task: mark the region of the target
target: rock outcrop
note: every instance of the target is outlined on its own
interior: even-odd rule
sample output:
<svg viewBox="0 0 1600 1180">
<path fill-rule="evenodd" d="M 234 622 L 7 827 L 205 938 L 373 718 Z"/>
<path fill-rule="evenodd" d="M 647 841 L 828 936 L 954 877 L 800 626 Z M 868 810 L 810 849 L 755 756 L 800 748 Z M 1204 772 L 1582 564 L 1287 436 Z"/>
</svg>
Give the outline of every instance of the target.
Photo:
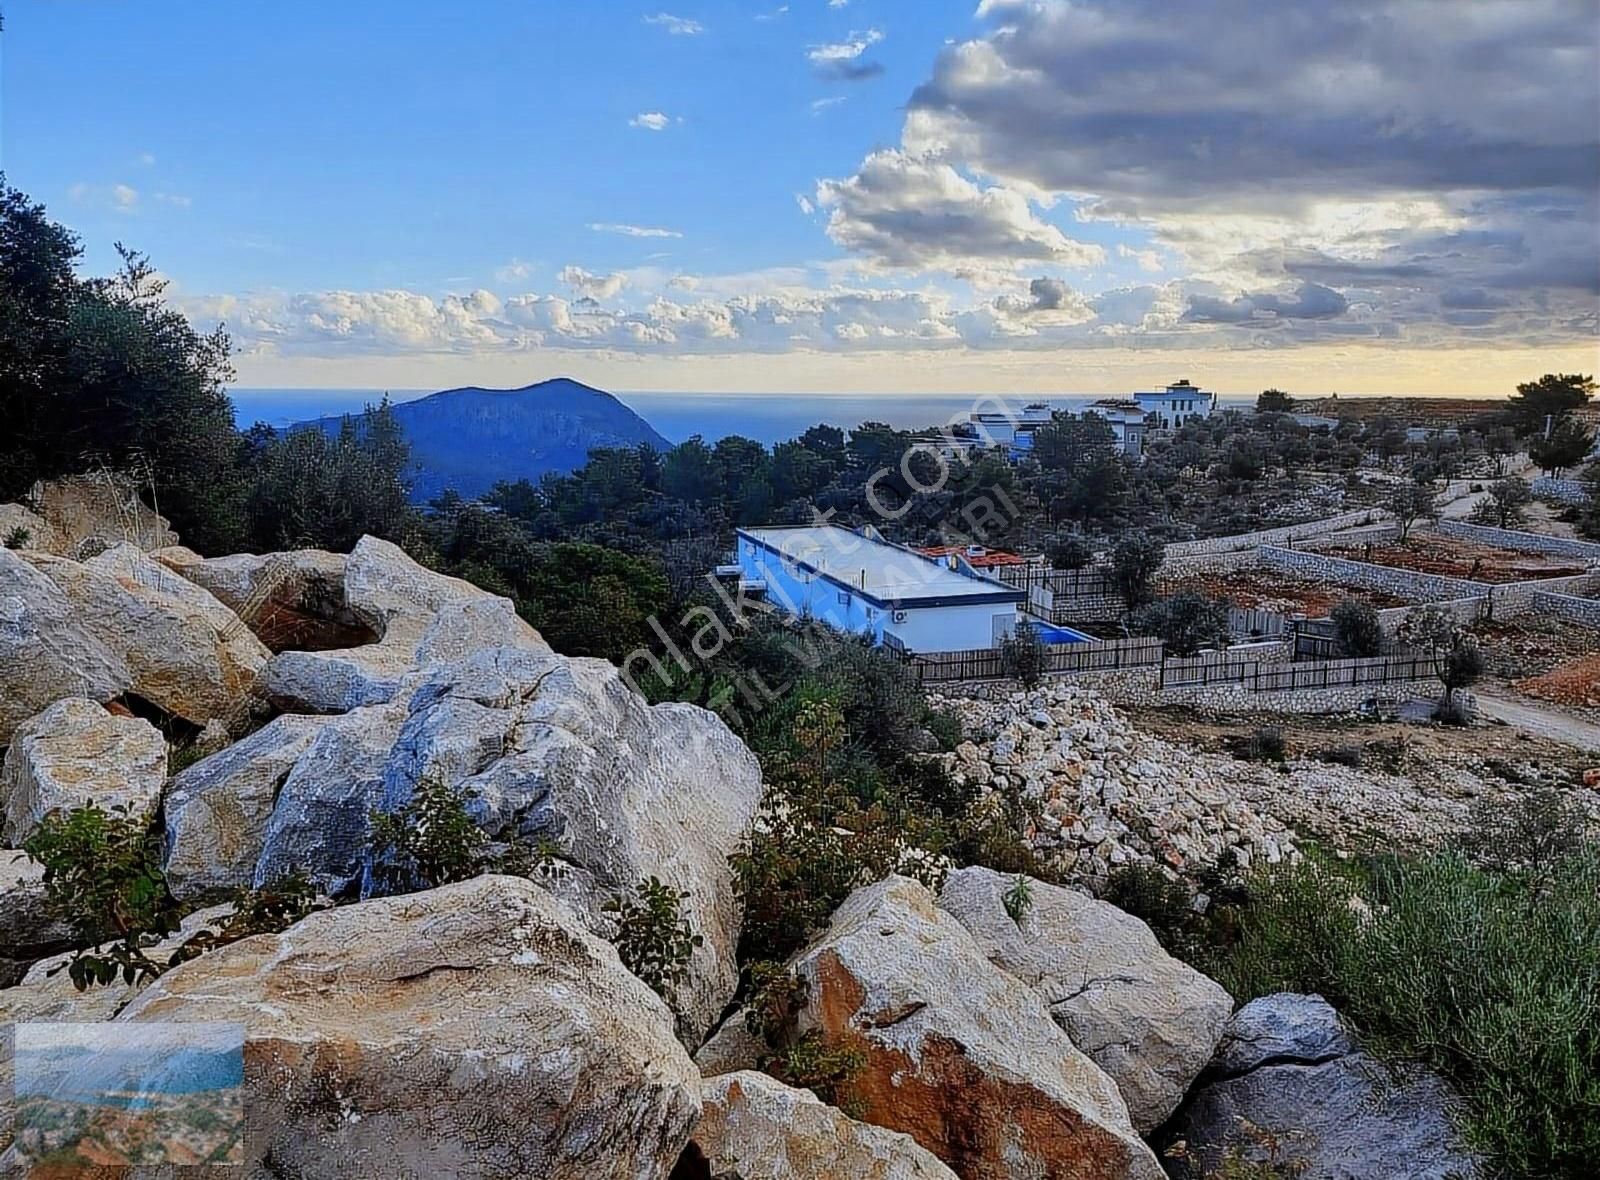
<svg viewBox="0 0 1600 1180">
<path fill-rule="evenodd" d="M 1304 1180 L 1340 1180 L 1360 1176 L 1404 1176 L 1411 1180 L 1467 1180 L 1482 1174 L 1482 1162 L 1468 1150 L 1455 1127 L 1461 1103 L 1443 1079 L 1415 1065 L 1386 1065 L 1357 1049 L 1332 1008 L 1321 997 L 1278 994 L 1245 1004 L 1231 1021 L 1211 1071 L 1174 1120 L 1172 1134 L 1184 1146 L 1175 1155 L 1185 1176 L 1209 1176 L 1230 1157 L 1241 1161 L 1294 1167 Z"/>
<path fill-rule="evenodd" d="M 1030 901 L 1019 923 L 1008 915 L 1003 898 L 1015 879 L 982 867 L 952 871 L 941 893 L 939 905 L 963 924 L 992 963 L 1033 987 L 1042 996 L 1058 1026 L 1115 1081 L 1138 1131 L 1148 1134 L 1172 1113 L 1188 1088 L 1211 1059 L 1233 1007 L 1231 996 L 1218 984 L 1167 954 L 1143 922 L 1106 903 L 1037 880 L 1029 884 Z"/>
<path fill-rule="evenodd" d="M 868 1064 L 849 1089 L 865 1120 L 909 1135 L 962 1176 L 982 1180 L 1125 1180 L 1161 1180 L 1161 1165 L 1136 1133 L 1115 1083 L 1058 1028 L 1039 993 L 991 963 L 981 947 L 924 887 L 906 878 L 894 877 L 855 892 L 835 913 L 827 930 L 789 965 L 807 990 L 797 1029 L 852 1043 L 864 1052 Z"/>
<path fill-rule="evenodd" d="M 315 548 L 264 554 L 239 554 L 207 559 L 182 546 L 155 550 L 150 557 L 207 591 L 236 613 L 270 650 L 320 650 L 356 646 L 375 641 L 378 636 L 351 611 L 345 600 L 344 582 L 347 557 Z"/>
<path fill-rule="evenodd" d="M 378 637 L 376 642 L 329 650 L 280 652 L 269 664 L 263 681 L 266 694 L 282 709 L 309 712 L 341 712 L 394 699 L 409 673 L 436 667 L 489 647 L 511 647 L 542 653 L 550 650 L 538 633 L 518 616 L 512 603 L 461 580 L 426 570 L 393 544 L 370 536 L 362 538 L 344 563 L 342 608 L 349 617 Z"/>
<path fill-rule="evenodd" d="M 486 876 L 451 887 L 316 913 L 281 934 L 247 939 L 176 968 L 147 988 L 119 1016 L 120 1021 L 236 1022 L 245 1025 L 245 1109 L 249 1111 L 246 1165 L 313 1180 L 533 1177 L 580 1180 L 601 1176 L 646 1180 L 667 1175 L 683 1149 L 700 1113 L 697 1072 L 673 1034 L 671 1014 L 653 992 L 623 969 L 610 945 L 585 931 L 569 911 L 542 889 L 520 878 Z"/>
<path fill-rule="evenodd" d="M 0 546 L 17 550 L 30 549 L 57 552 L 61 543 L 49 522 L 22 504 L 6 503 L 0 505 Z"/>
<path fill-rule="evenodd" d="M 43 880 L 44 867 L 20 851 L 0 847 L 0 988 L 8 987 L 19 980 L 30 963 L 68 947 L 72 933 L 69 924 L 51 910 L 47 904 Z"/>
<path fill-rule="evenodd" d="M 424 777 L 441 778 L 467 797 L 469 814 L 494 838 L 553 845 L 559 864 L 548 884 L 598 932 L 609 933 L 612 921 L 600 909 L 609 898 L 630 892 L 651 875 L 684 894 L 683 915 L 702 938 L 675 997 L 686 1039 L 697 1043 L 721 1013 L 738 983 L 734 954 L 741 920 L 727 858 L 754 820 L 761 798 L 760 764 L 717 716 L 681 703 L 648 706 L 609 663 L 498 647 L 438 670 L 417 688 L 384 776 L 384 811 L 403 805 Z"/>
<path fill-rule="evenodd" d="M 118 544 L 83 563 L 46 554 L 24 553 L 25 559 L 55 584 L 71 608 L 71 621 L 77 630 L 94 638 L 129 670 L 132 692 L 166 712 L 200 726 L 215 718 L 229 723 L 246 711 L 259 674 L 271 655 L 232 612 L 205 591 L 151 560 L 131 544 Z"/>
<path fill-rule="evenodd" d="M 167 744 L 159 732 L 144 719 L 114 715 L 96 702 L 80 698 L 63 699 L 16 729 L 0 770 L 0 807 L 3 811 L 0 842 L 13 847 L 21 845 L 48 815 L 95 803 L 105 811 L 125 804 L 136 818 L 150 816 L 158 805 L 167 767 Z"/>
<path fill-rule="evenodd" d="M 34 484 L 23 505 L 47 523 L 50 531 L 49 543 L 36 543 L 34 547 L 81 560 L 120 543 L 129 543 L 144 551 L 177 544 L 178 536 L 171 529 L 167 520 L 145 505 L 133 480 L 111 473 L 77 475 Z"/>
<path fill-rule="evenodd" d="M 922 1180 L 955 1180 L 955 1174 L 907 1135 L 857 1121 L 819 1100 L 809 1091 L 791 1088 L 764 1074 L 746 1071 L 708 1079 L 701 1086 L 703 1109 L 689 1152 L 704 1170 L 696 1173 L 714 1180 Z M 697 1174 L 686 1164 L 679 1172 Z"/>
<path fill-rule="evenodd" d="M 188 901 L 212 891 L 246 888 L 253 884 L 278 794 L 311 742 L 334 719 L 284 714 L 252 734 L 180 772 L 170 781 L 164 802 L 165 834 L 165 873 L 169 889 L 177 900 Z"/>
<path fill-rule="evenodd" d="M 134 678 L 122 653 L 113 650 L 95 633 L 59 586 L 16 551 L 0 548 L 0 747 L 9 743 L 16 727 L 64 697 L 82 697 L 101 702 L 109 701 L 131 689 Z"/>
</svg>

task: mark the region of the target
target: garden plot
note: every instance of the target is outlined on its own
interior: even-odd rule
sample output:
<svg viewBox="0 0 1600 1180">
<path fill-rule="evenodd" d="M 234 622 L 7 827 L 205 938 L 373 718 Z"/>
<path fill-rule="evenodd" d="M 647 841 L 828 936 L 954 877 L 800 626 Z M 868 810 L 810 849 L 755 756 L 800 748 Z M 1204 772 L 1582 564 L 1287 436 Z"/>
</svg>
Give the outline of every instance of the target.
<svg viewBox="0 0 1600 1180">
<path fill-rule="evenodd" d="M 1547 557 L 1430 534 L 1414 535 L 1406 542 L 1337 547 L 1320 547 L 1316 550 L 1323 555 L 1421 573 L 1490 584 L 1514 583 L 1582 574 L 1588 568 L 1583 562 L 1567 558 Z"/>
</svg>

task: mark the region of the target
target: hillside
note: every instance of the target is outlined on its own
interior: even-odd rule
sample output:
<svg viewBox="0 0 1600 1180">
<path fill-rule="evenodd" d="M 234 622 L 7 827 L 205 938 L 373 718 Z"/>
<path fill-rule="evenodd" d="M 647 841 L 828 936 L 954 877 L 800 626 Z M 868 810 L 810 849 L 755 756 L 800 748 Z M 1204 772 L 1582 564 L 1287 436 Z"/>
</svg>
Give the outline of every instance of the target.
<svg viewBox="0 0 1600 1180">
<path fill-rule="evenodd" d="M 564 377 L 509 390 L 468 387 L 443 391 L 392 407 L 412 449 L 415 466 L 412 499 L 423 503 L 450 487 L 470 498 L 483 494 L 498 480 L 536 479 L 547 472 L 567 472 L 581 465 L 592 448 L 646 444 L 665 450 L 672 445 L 642 418 L 610 394 Z M 301 424 L 333 433 L 340 429 L 342 417 L 325 417 Z"/>
</svg>

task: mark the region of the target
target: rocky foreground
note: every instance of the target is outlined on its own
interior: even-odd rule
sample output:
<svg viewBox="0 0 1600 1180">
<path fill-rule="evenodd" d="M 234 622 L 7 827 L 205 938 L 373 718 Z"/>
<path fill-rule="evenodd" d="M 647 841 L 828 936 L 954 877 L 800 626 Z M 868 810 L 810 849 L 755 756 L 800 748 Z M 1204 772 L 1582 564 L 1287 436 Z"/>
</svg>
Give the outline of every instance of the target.
<svg viewBox="0 0 1600 1180">
<path fill-rule="evenodd" d="M 0 551 L 0 813 L 12 849 L 50 816 L 91 802 L 120 805 L 159 828 L 167 887 L 194 911 L 159 955 L 228 911 L 199 908 L 222 891 L 263 885 L 294 869 L 340 905 L 182 963 L 155 980 L 75 990 L 60 967 L 72 933 L 47 909 L 40 867 L 0 849 L 0 1095 L 10 1093 L 11 1028 L 20 1021 L 227 1022 L 245 1026 L 245 1177 L 317 1180 L 873 1177 L 882 1180 L 1145 1180 L 1266 1156 L 1248 1126 L 1292 1134 L 1307 1177 L 1473 1175 L 1478 1166 L 1450 1129 L 1454 1100 L 1440 1080 L 1419 1073 L 1387 1086 L 1329 1008 L 1313 997 L 1273 996 L 1237 1011 L 1224 988 L 1165 953 L 1144 923 L 1085 893 L 1032 881 L 1025 908 L 1008 901 L 1017 881 L 980 867 L 951 872 L 938 892 L 901 876 L 863 886 L 787 966 L 797 984 L 786 1037 L 846 1054 L 858 1065 L 832 1105 L 781 1081 L 759 1012 L 735 1010 L 740 911 L 727 858 L 755 820 L 763 789 L 757 761 L 715 715 L 686 705 L 646 705 L 607 663 L 556 655 L 503 599 L 421 568 L 393 545 L 367 537 L 348 555 L 313 551 L 206 558 L 179 547 L 160 519 L 103 512 L 69 488 L 0 510 L 0 520 L 31 520 L 37 543 Z M 1139 736 L 1093 693 L 1058 688 L 961 705 L 973 739 L 948 756 L 954 772 L 988 792 L 1016 789 L 1042 806 L 1034 841 L 1089 884 L 1124 862 L 1243 865 L 1295 855 L 1294 811 L 1233 767 Z M 537 845 L 541 863 L 527 876 L 488 874 L 440 888 L 383 897 L 369 839 L 373 811 L 391 811 L 435 781 L 468 798 L 471 818 L 495 846 Z M 669 1003 L 622 965 L 606 900 L 653 876 L 677 892 L 699 942 Z M 26 1173 L 7 1110 L 0 1109 L 0 1176 Z M 199 760 L 176 769 L 159 725 L 192 731 Z"/>
</svg>

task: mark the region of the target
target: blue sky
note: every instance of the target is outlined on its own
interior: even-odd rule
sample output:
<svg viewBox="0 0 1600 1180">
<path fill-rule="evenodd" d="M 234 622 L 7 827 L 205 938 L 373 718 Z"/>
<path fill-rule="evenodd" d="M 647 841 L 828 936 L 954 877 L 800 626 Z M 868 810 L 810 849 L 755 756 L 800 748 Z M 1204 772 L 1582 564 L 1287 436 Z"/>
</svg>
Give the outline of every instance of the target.
<svg viewBox="0 0 1600 1180">
<path fill-rule="evenodd" d="M 87 271 L 107 269 L 119 238 L 150 253 L 195 321 L 229 323 L 244 384 L 425 385 L 461 380 L 516 381 L 570 371 L 624 388 L 754 389 L 1117 388 L 1197 368 L 1222 389 L 1300 378 L 1309 386 L 1441 389 L 1595 352 L 1597 117 L 1576 100 L 1596 87 L 1593 5 L 1553 0 L 1478 6 L 1472 19 L 1444 22 L 1431 0 L 1354 0 L 1346 6 L 1091 0 L 735 3 L 198 4 L 151 0 L 17 0 L 5 8 L 0 157 L 8 177 L 83 236 Z"/>
</svg>

